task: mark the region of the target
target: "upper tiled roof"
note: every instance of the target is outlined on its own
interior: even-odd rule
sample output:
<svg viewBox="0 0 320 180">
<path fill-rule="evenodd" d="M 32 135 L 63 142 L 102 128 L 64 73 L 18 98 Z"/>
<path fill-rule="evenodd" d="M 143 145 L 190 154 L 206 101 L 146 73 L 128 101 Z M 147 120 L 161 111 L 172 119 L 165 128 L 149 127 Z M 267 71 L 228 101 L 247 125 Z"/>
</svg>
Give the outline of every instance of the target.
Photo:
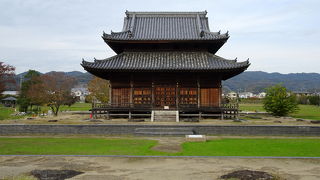
<svg viewBox="0 0 320 180">
<path fill-rule="evenodd" d="M 206 17 L 207 11 L 201 12 L 128 12 L 127 10 L 122 32 L 112 32 L 109 34 L 104 33 L 103 37 L 106 41 L 109 40 L 207 40 L 226 39 L 229 37 L 228 32 L 224 34 L 220 34 L 220 32 L 210 32 L 208 22 L 208 18 Z"/>
<path fill-rule="evenodd" d="M 157 52 L 125 52 L 103 60 L 96 60 L 93 62 L 89 62 L 83 61 L 81 65 L 89 72 L 98 70 L 102 71 L 111 72 L 121 72 L 150 71 L 154 72 L 165 71 L 180 72 L 178 71 L 187 72 L 191 71 L 202 72 L 224 72 L 228 71 L 239 70 L 243 71 L 250 65 L 248 61 L 240 62 L 235 61 L 237 60 L 227 60 L 225 59 L 205 51 L 185 52 L 177 51 L 165 51 L 163 52 L 159 51 Z"/>
</svg>

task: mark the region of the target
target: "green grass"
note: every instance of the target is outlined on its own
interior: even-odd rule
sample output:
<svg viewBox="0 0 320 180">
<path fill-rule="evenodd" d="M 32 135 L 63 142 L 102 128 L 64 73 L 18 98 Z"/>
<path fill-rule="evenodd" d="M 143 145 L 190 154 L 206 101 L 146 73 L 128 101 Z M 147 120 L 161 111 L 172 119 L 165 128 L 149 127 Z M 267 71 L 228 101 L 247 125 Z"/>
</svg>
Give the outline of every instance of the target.
<svg viewBox="0 0 320 180">
<path fill-rule="evenodd" d="M 157 144 L 157 141 L 140 139 L 115 139 L 93 138 L 0 138 L 0 154 L 5 155 L 17 155 L 21 154 L 40 155 L 48 154 L 57 155 L 156 155 L 201 156 L 293 156 L 320 157 L 320 139 L 314 139 L 248 139 L 221 139 L 204 142 L 186 142 L 182 144 L 183 151 L 176 153 L 168 153 L 151 150 L 151 148 Z"/>
<path fill-rule="evenodd" d="M 249 104 L 251 103 L 245 104 L 241 104 L 243 103 L 239 104 L 239 109 L 243 111 L 252 111 L 261 112 L 265 112 L 264 107 L 263 109 L 263 104 L 259 103 L 255 103 Z"/>
<path fill-rule="evenodd" d="M 60 111 L 89 111 L 91 108 L 91 103 L 76 103 L 69 107 L 64 105 L 60 107 Z M 10 115 L 15 113 L 14 108 L 10 107 L 5 107 L 1 105 L 0 106 L 0 120 L 2 120 L 17 119 L 22 118 L 26 116 L 12 116 Z M 50 107 L 44 106 L 43 106 L 39 108 L 41 108 L 41 112 L 47 112 L 49 109 L 50 111 Z M 20 108 L 16 107 L 17 110 Z"/>
<path fill-rule="evenodd" d="M 148 140 L 108 139 L 94 138 L 0 138 L 0 154 L 35 154 L 39 155 L 43 154 L 68 155 L 144 155 L 155 154 L 159 155 L 163 154 L 163 153 L 150 150 L 151 147 L 156 145 L 158 141 Z"/>
<path fill-rule="evenodd" d="M 63 111 L 88 111 L 91 109 L 92 105 L 91 103 L 77 103 L 73 104 L 73 105 L 69 107 L 70 106 L 61 106 L 60 110 Z"/>
<path fill-rule="evenodd" d="M 214 140 L 206 142 L 188 142 L 183 144 L 183 151 L 180 155 L 190 155 L 213 156 L 291 156 L 320 157 L 320 139 L 221 139 L 219 140 Z"/>
<path fill-rule="evenodd" d="M 5 107 L 1 105 L 0 108 L 0 120 L 11 119 L 18 119 L 23 117 L 25 116 L 11 116 L 12 113 L 13 115 L 14 111 L 15 113 L 14 108 L 10 107 Z"/>
<path fill-rule="evenodd" d="M 9 118 L 12 113 L 14 113 L 14 109 L 13 108 L 5 107 L 1 106 L 0 109 L 0 120 L 6 119 Z"/>
<path fill-rule="evenodd" d="M 76 103 L 70 106 L 71 107 L 64 105 L 60 106 L 60 111 L 89 111 L 91 109 L 92 105 L 91 103 Z M 50 107 L 46 106 L 41 106 L 41 111 L 45 111 L 46 112 L 51 109 Z"/>
<path fill-rule="evenodd" d="M 299 105 L 299 111 L 295 113 L 291 114 L 292 117 L 299 118 L 315 120 L 320 120 L 320 106 L 308 105 Z M 265 112 L 264 107 L 263 109 L 263 104 L 239 104 L 239 106 L 240 110 L 245 111 L 250 111 Z"/>
<path fill-rule="evenodd" d="M 308 105 L 299 105 L 300 110 L 296 113 L 292 114 L 293 117 L 298 118 L 309 119 L 316 120 L 320 120 L 320 106 Z"/>
</svg>

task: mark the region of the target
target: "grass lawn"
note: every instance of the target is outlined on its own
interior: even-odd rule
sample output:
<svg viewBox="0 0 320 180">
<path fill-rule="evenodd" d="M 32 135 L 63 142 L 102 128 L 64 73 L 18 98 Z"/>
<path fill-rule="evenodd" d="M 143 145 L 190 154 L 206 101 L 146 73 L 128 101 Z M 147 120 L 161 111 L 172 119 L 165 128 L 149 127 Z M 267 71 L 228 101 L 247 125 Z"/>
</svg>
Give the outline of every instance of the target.
<svg viewBox="0 0 320 180">
<path fill-rule="evenodd" d="M 292 114 L 293 117 L 298 118 L 309 119 L 316 120 L 320 120 L 320 106 L 308 105 L 299 105 L 300 110 L 296 113 Z"/>
<path fill-rule="evenodd" d="M 0 138 L 0 154 L 35 154 L 42 155 L 40 154 L 71 155 L 144 155 L 155 154 L 160 155 L 164 153 L 151 151 L 150 149 L 151 147 L 156 145 L 158 141 L 148 140 L 108 139 L 96 138 Z"/>
<path fill-rule="evenodd" d="M 63 111 L 88 111 L 91 109 L 92 105 L 91 103 L 77 103 L 73 104 L 73 105 L 69 107 L 70 106 L 61 106 L 60 110 Z"/>
<path fill-rule="evenodd" d="M 42 155 L 40 154 L 65 155 L 178 155 L 178 156 L 182 155 L 186 156 L 190 155 L 195 156 L 297 156 L 320 157 L 320 139 L 226 139 L 219 139 L 206 142 L 186 142 L 182 144 L 183 151 L 176 153 L 168 153 L 151 150 L 150 148 L 157 145 L 157 141 L 153 140 L 133 139 L 115 139 L 93 138 L 0 138 L 0 154 L 4 155 L 33 154 Z"/>
<path fill-rule="evenodd" d="M 0 120 L 9 119 L 16 119 L 24 117 L 25 116 L 11 116 L 11 113 L 12 115 L 15 111 L 14 112 L 14 108 L 10 107 L 5 107 L 1 105 L 0 106 Z"/>
<path fill-rule="evenodd" d="M 315 120 L 320 120 L 320 108 L 319 106 L 309 105 L 299 105 L 300 110 L 297 113 L 291 114 L 292 117 L 299 118 Z M 245 111 L 252 111 L 265 112 L 264 107 L 263 109 L 263 104 L 255 104 L 251 103 L 253 104 L 239 104 L 239 106 L 240 110 Z"/>
<path fill-rule="evenodd" d="M 243 103 L 239 104 L 239 109 L 243 111 L 254 111 L 261 112 L 265 112 L 264 107 L 263 109 L 263 104 L 259 103 L 252 103 L 242 104 Z"/>
<path fill-rule="evenodd" d="M 89 111 L 91 109 L 92 105 L 91 103 L 76 103 L 70 106 L 71 107 L 64 105 L 60 106 L 60 111 Z M 46 112 L 51 109 L 50 107 L 46 106 L 41 106 L 41 111 L 45 111 Z"/>
<path fill-rule="evenodd" d="M 60 111 L 89 111 L 91 108 L 91 103 L 76 103 L 71 106 L 62 106 L 60 107 Z M 11 119 L 17 119 L 25 117 L 26 116 L 12 116 L 10 115 L 14 113 L 14 108 L 8 107 L 3 107 L 1 104 L 0 106 L 0 120 Z M 51 109 L 49 108 L 51 107 L 44 106 L 41 107 L 41 112 L 46 112 Z M 19 108 L 17 107 L 16 109 L 18 110 Z"/>
<path fill-rule="evenodd" d="M 219 140 L 214 140 L 206 142 L 187 142 L 182 145 L 183 149 L 182 155 L 191 155 L 214 156 L 281 156 L 320 157 L 320 139 L 221 139 Z"/>
</svg>

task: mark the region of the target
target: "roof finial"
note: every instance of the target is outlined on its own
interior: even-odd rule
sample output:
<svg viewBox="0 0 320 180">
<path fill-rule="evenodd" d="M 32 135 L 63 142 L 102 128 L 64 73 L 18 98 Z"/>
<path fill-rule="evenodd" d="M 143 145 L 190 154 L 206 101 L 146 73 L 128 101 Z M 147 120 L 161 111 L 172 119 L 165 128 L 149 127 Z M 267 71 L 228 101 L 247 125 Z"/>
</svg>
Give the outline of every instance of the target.
<svg viewBox="0 0 320 180">
<path fill-rule="evenodd" d="M 229 36 L 229 31 L 227 31 L 226 34 L 226 36 Z"/>
<path fill-rule="evenodd" d="M 235 59 L 235 62 L 237 62 L 237 56 Z"/>
<path fill-rule="evenodd" d="M 133 36 L 133 32 L 135 23 L 135 12 L 132 17 L 129 29 L 129 37 L 132 37 Z"/>
<path fill-rule="evenodd" d="M 245 61 L 249 62 L 249 58 Z"/>
<path fill-rule="evenodd" d="M 218 35 L 220 35 L 221 31 L 220 29 L 218 32 Z"/>
<path fill-rule="evenodd" d="M 197 14 L 197 21 L 198 29 L 200 37 L 202 37 L 204 34 L 201 23 L 199 14 Z"/>
</svg>

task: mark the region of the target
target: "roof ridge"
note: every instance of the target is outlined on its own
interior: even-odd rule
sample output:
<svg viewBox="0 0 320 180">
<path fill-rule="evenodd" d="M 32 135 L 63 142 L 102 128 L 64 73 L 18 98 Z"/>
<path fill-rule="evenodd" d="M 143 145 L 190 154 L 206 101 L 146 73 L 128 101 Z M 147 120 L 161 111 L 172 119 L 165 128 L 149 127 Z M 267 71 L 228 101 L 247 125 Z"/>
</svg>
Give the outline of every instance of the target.
<svg viewBox="0 0 320 180">
<path fill-rule="evenodd" d="M 139 15 L 197 15 L 199 14 L 204 15 L 208 14 L 207 13 L 206 9 L 205 11 L 130 11 L 126 10 L 125 14 L 128 16 L 129 15 L 134 15 L 132 14 Z"/>
</svg>

